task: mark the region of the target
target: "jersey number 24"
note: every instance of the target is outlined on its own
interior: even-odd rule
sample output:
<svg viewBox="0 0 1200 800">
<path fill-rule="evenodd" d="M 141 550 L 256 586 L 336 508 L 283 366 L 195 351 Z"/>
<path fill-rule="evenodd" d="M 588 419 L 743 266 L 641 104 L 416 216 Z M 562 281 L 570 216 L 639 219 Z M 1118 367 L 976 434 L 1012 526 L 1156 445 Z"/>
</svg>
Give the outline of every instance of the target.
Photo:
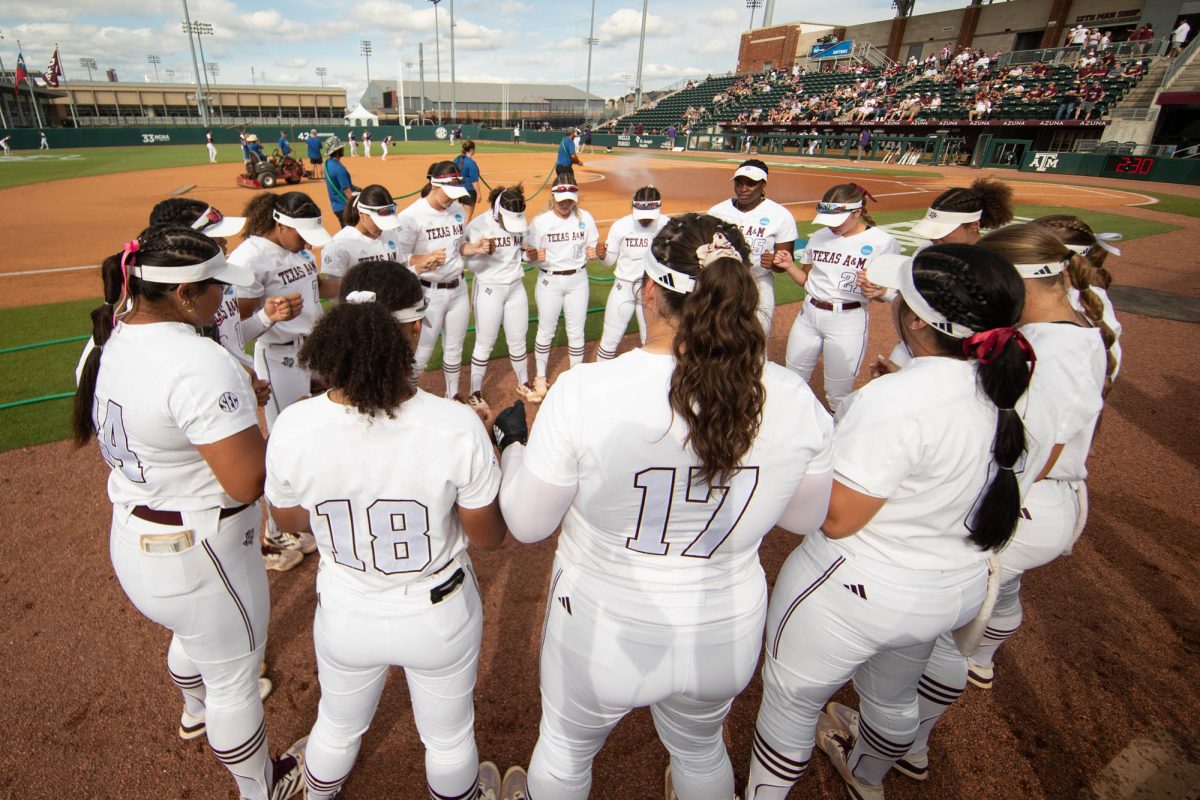
<svg viewBox="0 0 1200 800">
<path fill-rule="evenodd" d="M 759 475 L 758 467 L 739 467 L 724 485 L 705 486 L 698 479 L 699 468 L 690 467 L 682 507 L 677 502 L 675 487 L 677 468 L 650 468 L 637 473 L 633 485 L 642 491 L 636 535 L 627 539 L 626 548 L 648 555 L 668 555 L 670 547 L 667 538 L 673 512 L 686 515 L 698 506 L 710 512 L 700 531 L 680 553 L 686 557 L 708 559 L 729 536 L 743 516 L 756 489 Z"/>
</svg>

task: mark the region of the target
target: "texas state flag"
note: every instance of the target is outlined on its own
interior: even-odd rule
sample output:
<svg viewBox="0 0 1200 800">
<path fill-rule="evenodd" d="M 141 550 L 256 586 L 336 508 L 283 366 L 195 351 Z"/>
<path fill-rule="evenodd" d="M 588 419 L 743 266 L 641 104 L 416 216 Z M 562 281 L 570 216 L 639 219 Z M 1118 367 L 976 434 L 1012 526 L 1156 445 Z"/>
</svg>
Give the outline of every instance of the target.
<svg viewBox="0 0 1200 800">
<path fill-rule="evenodd" d="M 28 78 L 28 72 L 22 55 L 19 51 L 13 87 L 14 89 L 14 94 L 19 94 L 19 86 L 22 80 Z"/>
</svg>

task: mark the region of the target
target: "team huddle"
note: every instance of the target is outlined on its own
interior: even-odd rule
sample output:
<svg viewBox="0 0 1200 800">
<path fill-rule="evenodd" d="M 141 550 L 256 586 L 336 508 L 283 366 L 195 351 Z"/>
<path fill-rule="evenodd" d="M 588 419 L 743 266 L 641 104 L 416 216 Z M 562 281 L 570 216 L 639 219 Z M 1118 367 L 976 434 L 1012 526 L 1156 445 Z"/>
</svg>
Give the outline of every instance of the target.
<svg viewBox="0 0 1200 800">
<path fill-rule="evenodd" d="M 153 208 L 149 226 L 103 263 L 104 299 L 78 369 L 73 431 L 80 446 L 95 437 L 110 468 L 111 560 L 123 590 L 142 614 L 172 631 L 166 665 L 182 695 L 181 738 L 205 737 L 246 800 L 333 799 L 351 775 L 392 665 L 403 667 L 433 800 L 584 800 L 592 790 L 592 761 L 628 711 L 647 706 L 670 758 L 662 789 L 667 800 L 784 800 L 820 748 L 855 799 L 882 798 L 889 773 L 926 780 L 933 727 L 968 684 L 1003 691 L 995 653 L 1022 625 L 1021 575 L 1070 551 L 1087 521 L 1086 457 L 1121 355 L 1105 265 L 1117 239 L 1065 214 L 1012 225 L 1012 189 L 992 178 L 942 192 L 913 230 L 931 241 L 911 258 L 869 215 L 870 192 L 853 182 L 830 187 L 816 207 L 819 230 L 800 251 L 794 216 L 767 195 L 768 165 L 752 158 L 733 173 L 733 197 L 704 212 L 665 216 L 659 188 L 642 186 L 603 240 L 574 183 L 556 182 L 548 209 L 529 220 L 523 186 L 495 186 L 477 214 L 458 162 L 431 164 L 421 196 L 401 210 L 383 185 L 358 190 L 331 237 L 317 205 L 302 192 L 256 194 L 241 217 L 227 217 L 205 202 L 174 197 Z M 485 619 L 470 552 L 539 541 L 559 532 L 540 640 L 541 727 L 528 763 L 501 770 L 476 750 L 473 695 Z M 272 759 L 263 711 L 271 559 L 319 551 L 313 636 L 322 695 L 310 733 Z M 723 722 L 762 660 L 763 695 L 749 753 L 727 753 Z M 784 365 L 767 360 L 778 273 L 804 286 L 806 297 L 788 335 Z M 596 363 L 584 364 L 589 260 L 614 268 Z M 484 375 L 503 326 L 519 401 L 496 414 L 482 395 Z M 864 357 L 870 304 L 887 305 L 899 342 L 868 367 L 872 380 L 853 391 Z M 775 526 L 801 536 L 769 591 L 758 547 Z M 537 271 L 534 376 L 528 374 L 526 266 Z M 440 396 L 417 386 L 440 337 L 445 390 Z M 551 384 L 550 354 L 560 316 L 566 319 L 567 366 Z M 468 386 L 463 390 L 462 355 L 473 308 L 476 332 Z M 641 345 L 618 355 L 623 335 L 636 315 Z M 851 680 L 859 708 L 828 701 Z M 808 384 L 823 355 L 824 404 Z M 539 406 L 531 428 L 523 401 Z"/>
</svg>

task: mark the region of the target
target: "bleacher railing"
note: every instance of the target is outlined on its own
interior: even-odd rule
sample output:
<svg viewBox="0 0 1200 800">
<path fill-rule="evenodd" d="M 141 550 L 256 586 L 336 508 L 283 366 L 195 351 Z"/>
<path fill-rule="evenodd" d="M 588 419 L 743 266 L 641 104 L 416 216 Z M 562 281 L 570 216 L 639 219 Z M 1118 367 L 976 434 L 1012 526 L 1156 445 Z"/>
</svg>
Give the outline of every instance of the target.
<svg viewBox="0 0 1200 800">
<path fill-rule="evenodd" d="M 1013 51 L 1002 54 L 997 63 L 999 67 L 1028 64 L 1040 61 L 1049 64 L 1074 63 L 1085 48 L 1078 46 Z M 1128 42 L 1118 42 L 1110 45 L 1107 50 L 1097 52 L 1111 52 L 1119 59 L 1136 58 L 1140 56 L 1149 57 L 1162 54 L 1163 50 L 1160 43 Z"/>
<path fill-rule="evenodd" d="M 78 128 L 130 127 L 142 126 L 165 127 L 195 127 L 203 124 L 199 116 L 189 117 L 124 115 L 108 115 L 96 117 L 82 116 L 78 118 Z M 218 127 L 229 125 L 328 125 L 333 123 L 342 124 L 344 118 L 342 114 L 331 117 L 290 117 L 273 115 L 255 116 L 210 116 L 211 126 Z"/>
</svg>

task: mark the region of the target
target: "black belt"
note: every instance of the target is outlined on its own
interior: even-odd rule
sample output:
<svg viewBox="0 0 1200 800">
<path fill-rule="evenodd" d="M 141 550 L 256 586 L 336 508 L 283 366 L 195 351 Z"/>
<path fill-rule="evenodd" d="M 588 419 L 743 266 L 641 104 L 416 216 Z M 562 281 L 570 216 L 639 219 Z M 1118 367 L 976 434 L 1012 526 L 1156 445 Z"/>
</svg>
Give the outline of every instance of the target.
<svg viewBox="0 0 1200 800">
<path fill-rule="evenodd" d="M 465 571 L 460 567 L 446 581 L 430 590 L 430 600 L 433 605 L 439 603 L 455 591 L 458 587 L 462 585 L 465 579 Z"/>
<path fill-rule="evenodd" d="M 809 299 L 810 303 L 819 309 L 831 311 L 839 310 L 844 311 L 857 309 L 863 306 L 863 303 L 858 301 L 844 302 L 840 304 L 840 308 L 837 304 L 819 300 L 810 296 Z"/>
<path fill-rule="evenodd" d="M 443 289 L 451 289 L 455 288 L 459 285 L 460 281 L 458 278 L 451 281 L 440 283 L 423 279 L 419 279 L 420 284 L 426 288 Z"/>
<path fill-rule="evenodd" d="M 133 507 L 132 515 L 140 519 L 157 524 L 175 526 L 182 526 L 183 522 L 181 512 L 152 509 L 143 505 Z M 250 507 L 250 504 L 245 504 L 230 508 L 222 508 L 219 515 L 221 519 L 231 517 Z"/>
<path fill-rule="evenodd" d="M 543 273 L 551 275 L 559 276 L 572 275 L 578 272 L 583 269 L 582 267 L 571 270 L 560 270 L 558 271 L 542 270 Z"/>
</svg>

